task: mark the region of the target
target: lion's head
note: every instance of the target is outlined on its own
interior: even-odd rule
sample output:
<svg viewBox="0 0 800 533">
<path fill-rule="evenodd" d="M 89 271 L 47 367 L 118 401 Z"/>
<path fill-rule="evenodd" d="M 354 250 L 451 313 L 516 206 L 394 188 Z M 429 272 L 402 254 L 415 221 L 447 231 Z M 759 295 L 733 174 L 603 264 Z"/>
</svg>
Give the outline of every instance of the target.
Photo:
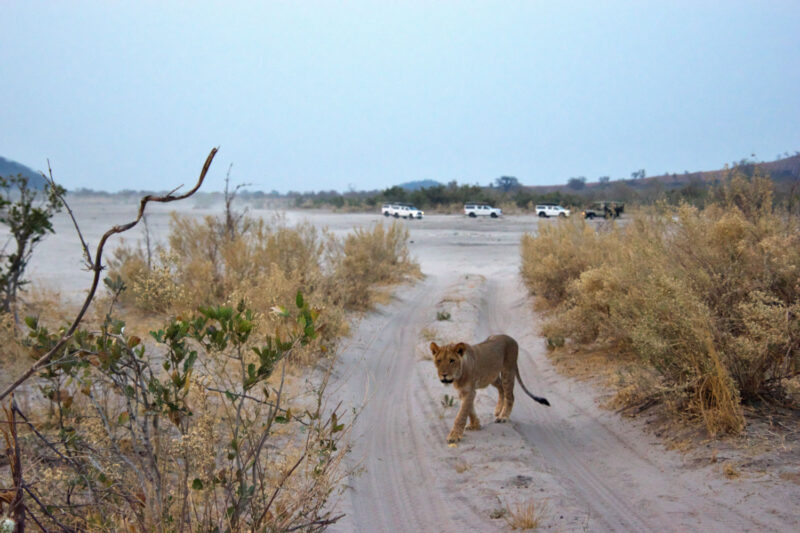
<svg viewBox="0 0 800 533">
<path fill-rule="evenodd" d="M 430 347 L 440 380 L 446 384 L 452 383 L 460 378 L 462 374 L 462 360 L 467 348 L 465 343 L 450 344 L 440 347 L 435 342 L 431 342 Z"/>
</svg>

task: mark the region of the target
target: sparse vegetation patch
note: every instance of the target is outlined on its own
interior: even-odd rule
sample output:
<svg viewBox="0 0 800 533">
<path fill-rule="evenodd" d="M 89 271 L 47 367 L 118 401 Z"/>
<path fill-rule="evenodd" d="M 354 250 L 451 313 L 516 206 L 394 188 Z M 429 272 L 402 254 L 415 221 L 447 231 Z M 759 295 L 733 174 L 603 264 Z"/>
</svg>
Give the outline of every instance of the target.
<svg viewBox="0 0 800 533">
<path fill-rule="evenodd" d="M 537 502 L 532 499 L 526 502 L 507 505 L 504 512 L 497 514 L 504 519 L 513 530 L 534 530 L 539 528 L 543 523 L 548 511 L 546 503 L 542 502 Z"/>
</svg>

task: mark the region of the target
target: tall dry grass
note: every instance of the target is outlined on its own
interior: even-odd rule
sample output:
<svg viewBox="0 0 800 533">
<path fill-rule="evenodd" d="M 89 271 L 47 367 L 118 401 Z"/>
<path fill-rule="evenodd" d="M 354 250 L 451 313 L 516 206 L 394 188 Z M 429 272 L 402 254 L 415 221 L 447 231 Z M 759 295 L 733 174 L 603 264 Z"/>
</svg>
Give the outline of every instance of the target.
<svg viewBox="0 0 800 533">
<path fill-rule="evenodd" d="M 542 332 L 551 339 L 566 339 L 578 346 L 612 348 L 614 352 L 630 354 L 664 378 L 660 393 L 688 412 L 701 417 L 710 432 L 738 432 L 744 424 L 740 403 L 766 397 L 782 399 L 781 380 L 800 371 L 800 221 L 787 213 L 773 209 L 769 179 L 757 176 L 751 179 L 736 175 L 716 192 L 716 202 L 702 210 L 685 205 L 673 210 L 661 205 L 649 214 L 639 214 L 624 227 L 612 226 L 601 232 L 581 220 L 543 227 L 539 236 L 526 235 L 522 242 L 522 277 L 543 307 L 551 311 Z"/>
<path fill-rule="evenodd" d="M 310 363 L 320 352 L 319 347 L 347 332 L 346 311 L 369 309 L 381 288 L 420 274 L 419 266 L 411 260 L 407 249 L 408 231 L 396 221 L 387 226 L 379 223 L 369 229 L 356 229 L 341 240 L 306 223 L 290 228 L 281 217 L 268 221 L 243 217 L 232 238 L 219 218 L 209 217 L 201 220 L 173 215 L 168 242 L 149 254 L 140 246 L 123 246 L 117 250 L 111 263 L 111 275 L 120 277 L 128 289 L 122 293 L 122 303 L 142 310 L 173 314 L 188 313 L 200 306 L 245 301 L 268 328 L 276 325 L 272 309 L 293 299 L 298 290 L 302 290 L 310 304 L 324 311 L 320 318 L 323 334 L 311 345 L 299 350 L 296 359 Z"/>
</svg>

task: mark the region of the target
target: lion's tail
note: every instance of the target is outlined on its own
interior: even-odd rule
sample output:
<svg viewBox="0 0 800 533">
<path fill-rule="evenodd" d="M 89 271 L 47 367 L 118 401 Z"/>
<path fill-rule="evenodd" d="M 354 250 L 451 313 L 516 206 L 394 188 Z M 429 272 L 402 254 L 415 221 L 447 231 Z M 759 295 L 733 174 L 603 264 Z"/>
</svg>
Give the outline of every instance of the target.
<svg viewBox="0 0 800 533">
<path fill-rule="evenodd" d="M 546 398 L 537 396 L 531 393 L 526 387 L 519 373 L 519 369 L 517 367 L 516 372 L 516 378 L 519 383 L 526 394 L 534 400 L 539 403 L 547 406 L 551 406 L 549 402 Z"/>
</svg>

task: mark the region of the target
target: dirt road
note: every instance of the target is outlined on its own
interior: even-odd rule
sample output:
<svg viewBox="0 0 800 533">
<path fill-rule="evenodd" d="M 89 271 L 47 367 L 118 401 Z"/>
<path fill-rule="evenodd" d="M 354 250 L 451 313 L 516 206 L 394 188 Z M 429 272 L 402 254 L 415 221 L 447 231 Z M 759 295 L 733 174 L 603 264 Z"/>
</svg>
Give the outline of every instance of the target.
<svg viewBox="0 0 800 533">
<path fill-rule="evenodd" d="M 336 531 L 383 532 L 418 531 L 486 531 L 510 529 L 501 516 L 505 508 L 532 501 L 545 510 L 541 528 L 562 531 L 797 531 L 798 486 L 765 476 L 725 479 L 718 464 L 690 465 L 684 455 L 666 450 L 660 442 L 631 421 L 598 407 L 592 387 L 557 374 L 546 358 L 543 341 L 536 334 L 536 318 L 518 275 L 518 237 L 536 220 L 477 221 L 461 219 L 456 227 L 444 231 L 437 220 L 412 227 L 412 248 L 427 276 L 422 282 L 398 289 L 392 302 L 361 320 L 340 358 L 335 385 L 345 400 L 364 407 L 355 429 L 352 460 L 361 472 L 352 478 L 342 510 L 348 515 L 332 529 Z M 427 351 L 430 340 L 475 342 L 500 331 L 514 336 L 520 344 L 520 371 L 530 390 L 549 399 L 553 407 L 543 407 L 518 392 L 510 424 L 494 424 L 492 414 L 497 392 L 493 389 L 479 392 L 476 406 L 484 429 L 468 433 L 455 449 L 444 442 L 459 404 L 445 406 L 445 395 L 455 392 L 438 381 Z M 451 320 L 437 320 L 437 312 L 449 312 Z"/>
</svg>

